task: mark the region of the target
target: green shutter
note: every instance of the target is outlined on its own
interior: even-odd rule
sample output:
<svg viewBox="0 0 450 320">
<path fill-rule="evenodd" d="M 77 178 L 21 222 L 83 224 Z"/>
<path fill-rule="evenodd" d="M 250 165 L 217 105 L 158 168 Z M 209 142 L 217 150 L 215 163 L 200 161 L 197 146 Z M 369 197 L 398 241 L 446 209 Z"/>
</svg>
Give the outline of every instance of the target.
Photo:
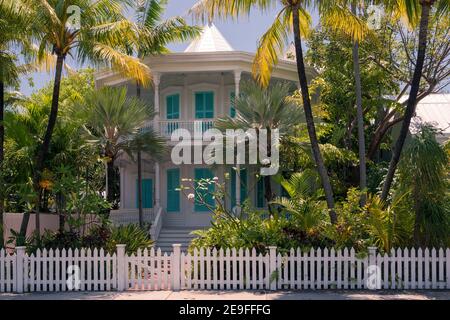
<svg viewBox="0 0 450 320">
<path fill-rule="evenodd" d="M 197 193 L 199 193 L 204 201 L 210 206 L 215 206 L 215 203 L 211 193 L 214 192 L 214 185 L 210 184 L 209 186 L 208 184 L 208 190 L 203 190 L 197 189 Z M 195 180 L 198 181 L 202 179 L 211 179 L 213 178 L 213 174 L 209 169 L 205 168 L 196 168 L 195 171 Z M 198 212 L 205 212 L 209 211 L 208 207 L 202 204 L 199 200 L 196 194 L 195 203 L 195 211 Z M 196 189 L 197 187 L 197 181 L 196 183 Z"/>
<path fill-rule="evenodd" d="M 231 92 L 230 95 L 230 115 L 233 119 L 234 118 L 236 114 L 235 105 L 235 92 Z"/>
<path fill-rule="evenodd" d="M 143 208 L 152 208 L 153 206 L 153 190 L 152 179 L 143 179 L 142 182 L 142 204 Z M 136 206 L 138 209 L 138 182 L 136 179 Z"/>
<path fill-rule="evenodd" d="M 214 93 L 212 92 L 199 92 L 195 93 L 195 118 L 197 119 L 210 118 L 214 118 Z"/>
<path fill-rule="evenodd" d="M 167 212 L 180 212 L 180 191 L 178 190 L 180 186 L 180 169 L 168 169 L 167 172 Z"/>
<path fill-rule="evenodd" d="M 179 119 L 180 113 L 180 98 L 179 94 L 175 94 L 166 97 L 166 106 L 167 108 L 166 113 L 167 119 Z"/>
<path fill-rule="evenodd" d="M 256 199 L 256 206 L 259 208 L 264 208 L 266 203 L 264 196 L 264 177 L 260 177 L 257 182 Z"/>
</svg>

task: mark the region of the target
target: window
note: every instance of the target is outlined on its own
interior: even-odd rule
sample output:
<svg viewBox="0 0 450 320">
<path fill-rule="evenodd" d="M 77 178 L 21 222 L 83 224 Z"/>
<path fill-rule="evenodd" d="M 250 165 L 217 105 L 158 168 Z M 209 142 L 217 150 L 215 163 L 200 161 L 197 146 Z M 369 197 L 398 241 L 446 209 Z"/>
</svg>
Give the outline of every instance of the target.
<svg viewBox="0 0 450 320">
<path fill-rule="evenodd" d="M 214 118 L 214 93 L 212 92 L 196 92 L 195 95 L 195 118 L 197 119 L 210 118 Z"/>
<path fill-rule="evenodd" d="M 215 207 L 215 203 L 211 193 L 214 192 L 214 184 L 209 184 L 207 190 L 202 190 L 198 188 L 198 181 L 202 179 L 213 179 L 213 174 L 210 169 L 204 168 L 196 168 L 195 171 L 196 188 L 196 192 L 201 195 L 199 198 L 197 194 L 195 200 L 195 211 L 200 212 L 205 212 L 209 211 L 208 207 L 202 203 L 205 202 L 209 206 Z M 204 201 L 200 201 L 200 197 Z"/>
<path fill-rule="evenodd" d="M 240 198 L 241 204 L 246 200 L 247 196 L 247 172 L 246 170 L 241 168 L 240 171 Z M 231 207 L 237 206 L 236 205 L 236 181 L 237 171 L 232 168 L 230 173 L 231 179 Z"/>
<path fill-rule="evenodd" d="M 180 188 L 180 169 L 168 169 L 167 172 L 167 202 L 166 206 L 167 208 L 167 212 L 180 212 L 180 190 L 176 190 Z"/>
<path fill-rule="evenodd" d="M 230 95 L 230 115 L 233 119 L 234 118 L 236 114 L 235 105 L 235 92 L 231 92 Z"/>
<path fill-rule="evenodd" d="M 167 119 L 179 119 L 180 115 L 180 95 L 178 94 L 173 94 L 175 95 L 170 95 L 166 97 L 166 115 Z"/>
<path fill-rule="evenodd" d="M 152 198 L 153 188 L 152 179 L 142 179 L 142 204 L 143 208 L 152 208 L 153 206 L 153 196 Z M 137 209 L 139 207 L 138 198 L 138 181 L 136 178 L 136 205 Z"/>
</svg>

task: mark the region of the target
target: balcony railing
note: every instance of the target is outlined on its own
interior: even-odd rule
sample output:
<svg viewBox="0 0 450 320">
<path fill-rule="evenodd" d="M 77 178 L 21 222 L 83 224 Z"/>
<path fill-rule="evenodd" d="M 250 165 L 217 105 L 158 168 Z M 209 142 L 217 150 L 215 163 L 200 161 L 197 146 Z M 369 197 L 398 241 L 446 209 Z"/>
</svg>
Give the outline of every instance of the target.
<svg viewBox="0 0 450 320">
<path fill-rule="evenodd" d="M 194 132 L 198 132 L 203 133 L 209 129 L 213 128 L 214 120 L 213 119 L 209 120 L 161 120 L 159 122 L 159 131 L 160 135 L 169 139 L 174 131 L 178 129 L 184 129 L 190 132 L 190 133 L 193 138 Z M 153 127 L 152 123 L 148 123 L 145 127 Z"/>
</svg>

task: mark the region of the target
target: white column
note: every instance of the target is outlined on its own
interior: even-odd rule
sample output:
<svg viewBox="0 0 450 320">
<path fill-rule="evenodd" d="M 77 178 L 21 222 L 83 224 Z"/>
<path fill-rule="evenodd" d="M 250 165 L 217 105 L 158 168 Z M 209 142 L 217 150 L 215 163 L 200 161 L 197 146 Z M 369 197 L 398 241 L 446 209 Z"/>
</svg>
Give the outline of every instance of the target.
<svg viewBox="0 0 450 320">
<path fill-rule="evenodd" d="M 237 213 L 239 213 L 240 209 L 241 202 L 240 195 L 241 184 L 240 173 L 240 165 L 236 163 L 236 173 L 235 171 L 236 177 L 236 201 Z M 236 101 L 240 93 L 241 70 L 236 70 L 234 71 L 235 91 L 235 101 Z"/>
<path fill-rule="evenodd" d="M 160 74 L 155 72 L 154 74 L 153 72 L 154 95 L 154 106 L 155 116 L 153 121 L 154 125 L 154 130 L 158 133 L 159 133 L 159 129 L 160 111 L 160 95 L 159 91 L 160 79 L 161 75 Z"/>
<path fill-rule="evenodd" d="M 161 207 L 160 198 L 160 166 L 158 162 L 156 162 L 154 167 L 155 171 L 155 207 L 157 208 Z"/>
</svg>

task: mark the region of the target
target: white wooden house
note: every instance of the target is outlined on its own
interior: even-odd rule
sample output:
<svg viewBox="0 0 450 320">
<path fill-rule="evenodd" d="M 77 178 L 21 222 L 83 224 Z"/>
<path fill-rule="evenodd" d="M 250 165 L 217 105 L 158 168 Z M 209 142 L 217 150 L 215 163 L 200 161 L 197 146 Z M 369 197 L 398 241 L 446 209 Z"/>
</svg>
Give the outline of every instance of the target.
<svg viewBox="0 0 450 320">
<path fill-rule="evenodd" d="M 239 94 L 241 82 L 252 78 L 251 74 L 254 54 L 235 50 L 231 46 L 215 26 L 212 24 L 205 27 L 200 37 L 192 42 L 184 52 L 148 57 L 144 61 L 151 68 L 153 76 L 153 86 L 141 90 L 141 97 L 153 105 L 157 114 L 153 122 L 147 124 L 168 139 L 168 145 L 174 144 L 169 140 L 173 129 L 182 128 L 192 131 L 200 121 L 202 128 L 212 128 L 214 119 L 234 112 L 232 105 L 233 97 Z M 204 165 L 174 165 L 169 157 L 163 161 L 153 162 L 149 156 L 145 156 L 144 165 L 143 195 L 146 220 L 152 222 L 151 234 L 157 241 L 157 245 L 164 248 L 175 242 L 187 244 L 190 230 L 206 227 L 210 224 L 212 214 L 203 207 L 188 199 L 177 190 L 183 178 L 194 179 L 217 176 L 222 182 L 226 172 L 232 172 L 231 166 L 219 165 L 210 166 Z M 112 213 L 112 218 L 116 221 L 125 223 L 136 222 L 138 218 L 137 203 L 137 164 L 123 154 L 116 163 L 120 170 L 120 209 Z M 227 183 L 227 188 L 232 197 L 228 206 L 239 206 L 244 199 L 248 199 L 257 207 L 264 207 L 263 184 L 255 181 L 255 174 L 243 168 L 239 177 L 233 173 Z M 96 80 L 96 86 L 128 86 L 128 94 L 136 94 L 136 87 L 133 81 L 127 80 L 112 72 L 98 73 Z M 273 71 L 273 81 L 292 81 L 295 85 L 298 80 L 296 63 L 282 59 Z"/>
</svg>

